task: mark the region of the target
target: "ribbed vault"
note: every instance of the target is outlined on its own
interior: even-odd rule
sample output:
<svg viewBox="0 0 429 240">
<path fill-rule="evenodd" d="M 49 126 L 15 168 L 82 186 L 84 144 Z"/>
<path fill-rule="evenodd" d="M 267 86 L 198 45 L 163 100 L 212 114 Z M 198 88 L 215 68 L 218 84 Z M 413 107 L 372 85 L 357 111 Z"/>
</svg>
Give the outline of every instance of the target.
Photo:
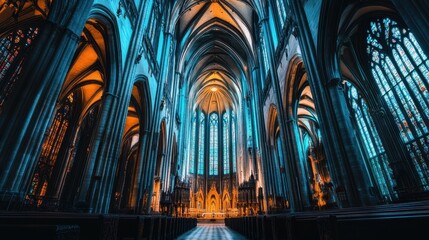
<svg viewBox="0 0 429 240">
<path fill-rule="evenodd" d="M 178 40 L 178 71 L 182 72 L 188 87 L 190 108 L 194 109 L 198 108 L 207 113 L 215 111 L 222 112 L 228 109 L 239 109 L 240 98 L 245 90 L 250 75 L 249 67 L 253 66 L 254 52 L 253 24 L 255 14 L 251 5 L 245 1 L 235 0 L 209 0 L 201 1 L 189 0 L 180 2 L 175 6 L 180 9 L 176 29 L 176 36 Z"/>
</svg>

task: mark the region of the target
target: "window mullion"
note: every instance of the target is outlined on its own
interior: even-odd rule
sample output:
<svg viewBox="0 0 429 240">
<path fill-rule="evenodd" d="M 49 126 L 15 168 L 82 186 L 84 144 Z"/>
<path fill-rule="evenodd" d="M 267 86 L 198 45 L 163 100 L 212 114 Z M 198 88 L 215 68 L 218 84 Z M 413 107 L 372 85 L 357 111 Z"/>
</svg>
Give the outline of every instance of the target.
<svg viewBox="0 0 429 240">
<path fill-rule="evenodd" d="M 406 132 L 405 132 L 407 128 L 402 121 L 398 121 L 398 122 L 401 126 L 402 129 L 404 129 L 404 132 L 406 136 L 407 140 L 405 143 L 411 142 L 412 141 Z M 399 104 L 398 105 L 399 107 L 402 115 L 404 116 L 404 118 L 407 122 L 408 125 L 409 119 L 402 113 L 404 113 L 404 111 L 403 107 Z M 396 95 L 395 90 L 394 92 L 392 86 L 391 89 L 388 91 L 392 91 L 394 98 L 395 101 L 398 102 L 398 98 Z M 386 98 L 389 98 L 390 100 L 389 96 L 384 96 L 389 94 L 387 90 L 383 96 L 385 101 L 387 102 Z M 380 70 L 383 71 L 385 70 L 380 66 Z M 396 112 L 396 115 L 398 115 L 398 120 L 402 120 L 399 117 L 399 116 Z M 388 109 L 391 111 L 393 110 L 394 112 L 394 109 Z M 390 83 L 389 81 L 389 85 L 393 85 Z M 393 104 L 392 101 L 390 104 L 394 105 Z M 384 71 L 383 74 L 385 74 Z M 413 138 L 414 140 L 414 137 Z"/>
<path fill-rule="evenodd" d="M 371 144 L 373 145 L 376 155 L 372 157 L 374 161 L 378 162 L 379 168 L 381 171 L 382 176 L 386 185 L 386 187 L 390 195 L 394 194 L 391 190 L 390 184 L 391 182 L 391 178 L 389 174 L 387 173 L 383 163 L 383 155 L 385 155 L 385 150 L 382 151 L 379 147 L 376 140 L 377 136 L 375 136 L 377 130 L 375 128 L 371 123 L 367 116 L 369 115 L 363 111 L 367 111 L 364 107 L 364 100 L 359 98 L 360 102 L 359 106 L 361 109 L 362 117 L 364 122 L 367 126 L 368 132 L 369 135 L 371 140 Z"/>
<path fill-rule="evenodd" d="M 394 66 L 398 72 L 399 75 L 400 73 L 403 77 L 395 86 L 394 88 L 398 88 L 399 90 L 402 94 L 404 96 L 406 104 L 411 111 L 413 109 L 409 102 L 405 99 L 406 95 L 410 96 L 413 101 L 414 105 L 419 113 L 426 126 L 427 126 L 429 121 L 420 104 L 417 104 L 419 101 L 416 97 L 409 84 L 406 80 L 406 77 L 411 75 L 411 72 L 407 71 L 408 74 L 406 75 L 401 71 L 399 66 L 397 62 L 393 61 L 391 62 L 395 65 Z M 401 81 L 402 82 L 406 88 L 408 92 L 404 92 L 400 85 Z M 401 57 L 400 59 L 404 65 L 405 67 L 405 62 Z M 425 133 L 424 129 L 423 129 L 419 126 L 420 130 L 421 129 L 422 133 Z M 395 60 L 392 53 L 392 55 L 390 55 L 391 59 Z M 411 120 L 408 122 L 415 127 Z M 389 66 L 389 70 L 392 74 L 392 68 L 391 70 Z M 416 118 L 415 114 L 413 114 L 413 117 Z M 408 117 L 408 115 L 407 114 L 403 115 Z M 415 136 L 419 136 L 417 134 L 417 132 Z M 393 92 L 396 93 L 396 91 Z M 386 72 L 385 75 L 386 77 Z M 405 112 L 407 111 L 402 111 Z"/>
</svg>

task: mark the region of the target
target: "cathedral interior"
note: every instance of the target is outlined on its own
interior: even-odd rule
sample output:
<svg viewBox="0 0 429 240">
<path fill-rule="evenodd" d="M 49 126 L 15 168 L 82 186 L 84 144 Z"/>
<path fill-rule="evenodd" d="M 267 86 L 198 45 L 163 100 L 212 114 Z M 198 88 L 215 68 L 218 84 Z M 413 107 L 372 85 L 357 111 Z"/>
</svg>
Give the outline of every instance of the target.
<svg viewBox="0 0 429 240">
<path fill-rule="evenodd" d="M 429 1 L 420 0 L 78 0 L 0 0 L 0 235 L 6 239 L 174 239 L 202 224 L 219 223 L 249 239 L 337 240 L 348 239 L 425 239 L 429 216 Z"/>
</svg>

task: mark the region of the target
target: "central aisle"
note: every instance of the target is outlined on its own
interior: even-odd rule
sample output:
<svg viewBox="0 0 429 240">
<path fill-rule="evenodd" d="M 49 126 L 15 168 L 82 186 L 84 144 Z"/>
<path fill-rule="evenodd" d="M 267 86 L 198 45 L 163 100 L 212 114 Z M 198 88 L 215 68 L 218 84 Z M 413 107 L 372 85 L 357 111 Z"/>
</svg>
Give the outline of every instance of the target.
<svg viewBox="0 0 429 240">
<path fill-rule="evenodd" d="M 226 239 L 231 240 L 246 240 L 246 238 L 240 234 L 226 227 L 224 223 L 198 223 L 197 227 L 179 236 L 176 240 L 189 240 L 187 239 L 194 240 L 222 240 Z"/>
</svg>

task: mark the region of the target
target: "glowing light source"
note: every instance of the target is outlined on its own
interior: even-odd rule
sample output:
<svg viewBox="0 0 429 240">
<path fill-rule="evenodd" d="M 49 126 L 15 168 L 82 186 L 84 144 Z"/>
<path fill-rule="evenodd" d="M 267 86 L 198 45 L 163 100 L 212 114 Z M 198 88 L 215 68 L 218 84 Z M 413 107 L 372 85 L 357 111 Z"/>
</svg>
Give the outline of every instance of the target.
<svg viewBox="0 0 429 240">
<path fill-rule="evenodd" d="M 219 88 L 213 87 L 211 89 L 212 92 L 216 92 L 218 89 Z"/>
</svg>

